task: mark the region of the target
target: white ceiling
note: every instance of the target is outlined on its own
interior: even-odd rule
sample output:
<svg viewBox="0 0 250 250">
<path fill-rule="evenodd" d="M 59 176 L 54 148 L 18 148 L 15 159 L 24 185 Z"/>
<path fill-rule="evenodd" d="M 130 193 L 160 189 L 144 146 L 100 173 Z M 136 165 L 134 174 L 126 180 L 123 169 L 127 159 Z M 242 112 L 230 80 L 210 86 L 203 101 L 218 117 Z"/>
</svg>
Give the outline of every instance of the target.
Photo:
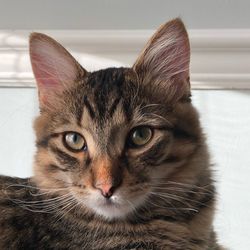
<svg viewBox="0 0 250 250">
<path fill-rule="evenodd" d="M 208 1 L 202 0 L 177 0 L 173 1 L 165 0 L 74 0 L 45 0 L 41 1 L 27 0 L 17 1 L 19 0 L 0 0 L 0 29 L 154 29 L 160 24 L 174 17 L 180 16 L 190 29 L 250 29 L 250 0 L 212 0 Z"/>
</svg>

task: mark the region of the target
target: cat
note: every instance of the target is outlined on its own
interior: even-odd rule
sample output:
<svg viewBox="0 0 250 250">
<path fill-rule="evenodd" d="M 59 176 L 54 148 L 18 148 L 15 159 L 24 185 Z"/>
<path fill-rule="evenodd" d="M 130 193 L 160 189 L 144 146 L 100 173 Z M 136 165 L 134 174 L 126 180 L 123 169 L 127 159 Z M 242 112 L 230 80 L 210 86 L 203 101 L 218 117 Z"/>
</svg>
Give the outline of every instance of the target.
<svg viewBox="0 0 250 250">
<path fill-rule="evenodd" d="M 34 163 L 34 177 L 24 179 L 0 176 L 0 249 L 91 249 L 95 250 L 142 249 L 187 250 L 222 249 L 218 244 L 212 224 L 215 210 L 216 192 L 205 139 L 199 121 L 199 116 L 191 101 L 189 74 L 190 50 L 188 35 L 183 22 L 178 18 L 168 22 L 160 27 L 149 41 L 134 64 L 132 68 L 109 68 L 89 73 L 56 41 L 44 34 L 32 33 L 30 37 L 30 58 L 39 93 L 40 114 L 34 122 L 37 150 Z"/>
</svg>

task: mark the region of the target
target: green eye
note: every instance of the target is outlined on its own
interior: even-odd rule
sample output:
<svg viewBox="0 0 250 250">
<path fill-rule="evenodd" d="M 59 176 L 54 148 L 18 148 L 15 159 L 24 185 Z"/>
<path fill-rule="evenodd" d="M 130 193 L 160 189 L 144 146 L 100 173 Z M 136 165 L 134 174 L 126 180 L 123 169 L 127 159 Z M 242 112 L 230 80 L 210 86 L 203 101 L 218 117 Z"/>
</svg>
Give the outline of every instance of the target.
<svg viewBox="0 0 250 250">
<path fill-rule="evenodd" d="M 152 137 L 153 136 L 153 132 L 151 128 L 147 127 L 139 127 L 135 129 L 133 129 L 129 139 L 131 145 L 134 146 L 142 146 L 148 143 Z"/>
<path fill-rule="evenodd" d="M 74 151 L 78 151 L 85 150 L 86 146 L 86 144 L 84 138 L 79 134 L 75 132 L 69 132 L 64 135 L 64 143 L 67 148 Z"/>
</svg>

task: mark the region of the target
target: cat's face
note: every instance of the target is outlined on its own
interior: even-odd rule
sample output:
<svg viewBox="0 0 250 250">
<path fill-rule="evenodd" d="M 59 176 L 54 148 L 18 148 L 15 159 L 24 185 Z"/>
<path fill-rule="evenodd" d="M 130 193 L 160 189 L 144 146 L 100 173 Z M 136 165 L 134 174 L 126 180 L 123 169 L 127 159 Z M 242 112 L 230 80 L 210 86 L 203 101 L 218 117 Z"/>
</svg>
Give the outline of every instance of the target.
<svg viewBox="0 0 250 250">
<path fill-rule="evenodd" d="M 198 119 L 189 101 L 189 49 L 188 38 L 184 27 L 180 20 L 173 20 L 160 28 L 132 68 L 112 68 L 90 73 L 83 69 L 65 49 L 49 37 L 41 34 L 32 34 L 30 42 L 30 52 L 33 69 L 38 85 L 41 114 L 37 119 L 35 125 L 37 136 L 37 151 L 35 169 L 35 178 L 38 185 L 43 188 L 56 189 L 72 196 L 85 208 L 107 219 L 123 218 L 132 213 L 136 208 L 146 205 L 158 184 L 167 178 L 171 179 L 183 162 L 195 148 L 193 142 L 198 136 Z"/>
</svg>

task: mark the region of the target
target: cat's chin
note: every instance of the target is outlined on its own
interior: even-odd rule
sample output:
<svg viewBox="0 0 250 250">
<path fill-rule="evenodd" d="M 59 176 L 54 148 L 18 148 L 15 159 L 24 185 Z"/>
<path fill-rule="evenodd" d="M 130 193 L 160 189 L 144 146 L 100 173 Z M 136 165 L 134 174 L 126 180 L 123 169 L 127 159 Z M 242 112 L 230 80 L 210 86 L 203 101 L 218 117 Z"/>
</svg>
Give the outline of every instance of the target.
<svg viewBox="0 0 250 250">
<path fill-rule="evenodd" d="M 120 220 L 124 219 L 132 212 L 130 208 L 127 206 L 123 206 L 112 203 L 109 203 L 105 204 L 97 206 L 93 206 L 92 209 L 95 214 L 107 220 Z"/>
<path fill-rule="evenodd" d="M 116 220 L 123 220 L 125 219 L 134 213 L 135 213 L 136 208 L 138 208 L 145 201 L 145 197 L 140 197 L 138 198 L 134 201 L 130 201 L 121 199 L 119 196 L 113 195 L 110 199 L 106 199 L 103 197 L 96 197 L 93 199 L 89 199 L 86 203 L 86 199 L 84 204 L 98 216 L 104 219 L 109 221 Z"/>
</svg>

